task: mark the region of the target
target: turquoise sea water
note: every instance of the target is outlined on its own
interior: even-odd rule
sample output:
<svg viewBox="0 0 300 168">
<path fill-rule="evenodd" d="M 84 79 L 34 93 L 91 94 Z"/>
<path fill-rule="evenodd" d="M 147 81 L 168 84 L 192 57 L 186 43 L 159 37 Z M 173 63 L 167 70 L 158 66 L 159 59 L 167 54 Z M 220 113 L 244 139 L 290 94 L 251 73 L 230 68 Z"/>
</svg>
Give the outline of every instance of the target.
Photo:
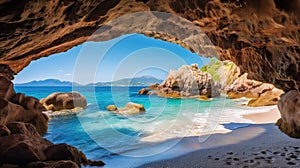
<svg viewBox="0 0 300 168">
<path fill-rule="evenodd" d="M 78 91 L 86 97 L 88 102 L 88 107 L 76 115 L 50 118 L 48 133 L 44 137 L 55 143 L 67 143 L 76 147 L 83 151 L 90 159 L 98 160 L 102 160 L 108 165 L 105 167 L 134 167 L 152 161 L 180 155 L 181 149 L 175 148 L 179 144 L 183 137 L 204 137 L 217 130 L 230 130 L 249 125 L 252 122 L 241 118 L 241 114 L 252 113 L 259 111 L 265 111 L 271 107 L 251 108 L 240 106 L 244 99 L 234 100 L 227 99 L 223 96 L 215 98 L 211 101 L 203 101 L 195 99 L 178 99 L 162 98 L 155 95 L 138 95 L 137 93 L 142 87 L 80 87 L 75 88 L 69 87 L 16 87 L 16 91 L 24 93 L 29 96 L 33 96 L 40 99 L 45 97 L 54 92 L 68 92 L 73 90 Z M 128 101 L 143 104 L 147 111 L 143 114 L 132 116 L 122 116 L 105 111 L 106 105 L 115 104 L 119 107 L 124 107 Z M 204 141 L 208 138 L 203 138 L 198 141 Z"/>
</svg>

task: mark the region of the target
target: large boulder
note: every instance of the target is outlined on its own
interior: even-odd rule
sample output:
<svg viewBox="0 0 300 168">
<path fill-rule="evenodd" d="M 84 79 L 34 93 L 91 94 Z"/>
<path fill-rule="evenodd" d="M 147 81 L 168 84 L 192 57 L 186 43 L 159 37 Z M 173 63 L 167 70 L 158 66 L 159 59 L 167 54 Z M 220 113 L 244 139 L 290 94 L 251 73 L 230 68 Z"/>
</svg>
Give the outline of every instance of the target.
<svg viewBox="0 0 300 168">
<path fill-rule="evenodd" d="M 68 109 L 81 108 L 86 108 L 87 104 L 86 98 L 84 96 L 77 92 L 61 93 L 63 92 L 56 92 L 51 94 L 48 97 L 41 99 L 40 103 L 41 102 L 47 110 L 56 111 L 64 110 Z"/>
<path fill-rule="evenodd" d="M 300 94 L 297 90 L 292 90 L 282 95 L 278 103 L 278 108 L 280 112 L 282 118 L 278 120 L 276 124 L 282 132 L 283 132 L 292 137 L 296 138 L 300 138 Z"/>
<path fill-rule="evenodd" d="M 245 97 L 251 99 L 248 103 L 247 105 L 250 106 L 254 107 L 261 106 L 276 105 L 280 97 L 280 95 L 284 92 L 281 90 L 276 88 L 274 85 L 253 80 L 248 79 L 247 77 L 247 73 L 245 73 L 237 79 L 228 87 L 226 91 L 227 95 L 228 98 L 232 99 Z"/>
<path fill-rule="evenodd" d="M 208 73 L 200 71 L 197 64 L 194 64 L 190 66 L 184 65 L 177 70 L 172 70 L 170 71 L 168 76 L 163 82 L 160 86 L 157 87 L 159 90 L 158 96 L 168 97 L 173 97 L 175 98 L 180 97 L 205 96 L 209 98 L 212 97 L 219 96 L 220 94 L 220 85 L 213 80 L 212 76 Z"/>
</svg>

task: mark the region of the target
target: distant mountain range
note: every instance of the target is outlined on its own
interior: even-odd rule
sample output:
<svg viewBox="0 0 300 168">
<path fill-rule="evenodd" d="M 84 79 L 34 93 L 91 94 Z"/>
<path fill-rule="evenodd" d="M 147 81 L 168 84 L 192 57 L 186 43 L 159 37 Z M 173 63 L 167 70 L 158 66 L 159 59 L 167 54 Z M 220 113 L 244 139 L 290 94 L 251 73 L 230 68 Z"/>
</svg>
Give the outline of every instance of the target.
<svg viewBox="0 0 300 168">
<path fill-rule="evenodd" d="M 89 84 L 87 85 L 91 86 L 147 86 L 152 85 L 158 83 L 162 83 L 163 81 L 163 80 L 155 78 L 156 77 L 148 76 L 141 76 L 143 77 L 129 78 L 121 79 L 116 81 L 110 82 L 101 82 Z"/>
<path fill-rule="evenodd" d="M 164 81 L 151 76 L 141 76 L 143 77 L 129 78 L 121 79 L 116 81 L 110 82 L 101 82 L 88 84 L 87 86 L 147 86 L 152 85 L 157 83 L 161 83 Z M 15 86 L 73 86 L 83 86 L 79 84 L 74 82 L 75 83 L 68 81 L 62 81 L 55 79 L 47 79 L 45 80 L 41 80 L 37 81 L 35 80 L 30 82 L 24 83 L 15 84 Z"/>
<path fill-rule="evenodd" d="M 15 84 L 15 86 L 72 86 L 74 83 L 74 86 L 80 86 L 80 84 L 67 81 L 61 81 L 57 79 L 45 79 L 47 80 L 42 80 L 36 81 L 36 80 L 25 83 Z"/>
</svg>

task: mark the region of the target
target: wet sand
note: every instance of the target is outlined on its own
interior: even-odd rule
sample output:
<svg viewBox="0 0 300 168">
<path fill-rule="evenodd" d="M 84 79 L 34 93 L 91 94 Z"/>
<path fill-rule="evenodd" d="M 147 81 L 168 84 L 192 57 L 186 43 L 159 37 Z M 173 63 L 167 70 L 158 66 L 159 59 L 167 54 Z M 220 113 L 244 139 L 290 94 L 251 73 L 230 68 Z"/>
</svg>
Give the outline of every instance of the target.
<svg viewBox="0 0 300 168">
<path fill-rule="evenodd" d="M 216 167 L 300 167 L 300 139 L 293 139 L 282 133 L 274 124 L 280 116 L 276 107 L 268 112 L 255 114 L 245 115 L 243 117 L 251 120 L 256 123 L 250 125 L 250 126 L 238 129 L 226 134 L 213 134 L 205 141 L 199 144 L 201 149 L 173 159 L 163 160 L 143 165 L 142 167 L 203 167 L 207 168 Z M 185 139 L 186 142 L 195 140 L 196 138 L 191 137 Z M 197 137 L 198 141 L 199 137 Z"/>
</svg>

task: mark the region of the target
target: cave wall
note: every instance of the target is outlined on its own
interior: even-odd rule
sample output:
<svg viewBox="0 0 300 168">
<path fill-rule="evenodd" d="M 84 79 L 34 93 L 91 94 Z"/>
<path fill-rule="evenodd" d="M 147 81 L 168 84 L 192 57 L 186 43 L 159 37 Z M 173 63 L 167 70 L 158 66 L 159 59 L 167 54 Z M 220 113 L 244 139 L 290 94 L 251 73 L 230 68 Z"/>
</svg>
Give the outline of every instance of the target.
<svg viewBox="0 0 300 168">
<path fill-rule="evenodd" d="M 294 89 L 298 90 L 300 86 L 300 14 L 300 0 L 287 1 L 283 0 L 187 0 L 166 0 L 162 1 L 152 0 L 90 0 L 78 1 L 56 0 L 51 1 L 43 0 L 28 1 L 26 0 L 1 0 L 0 5 L 0 64 L 8 64 L 16 74 L 18 73 L 32 61 L 56 53 L 63 52 L 88 40 L 92 33 L 108 22 L 126 14 L 143 11 L 158 11 L 167 12 L 185 18 L 195 24 L 205 32 L 215 46 L 222 60 L 229 59 L 239 66 L 242 72 L 249 72 L 248 77 L 260 81 L 272 83 L 277 87 L 286 91 Z M 155 33 L 143 33 L 151 37 L 155 37 Z M 174 42 L 165 38 L 169 36 L 163 36 L 163 40 Z"/>
</svg>

